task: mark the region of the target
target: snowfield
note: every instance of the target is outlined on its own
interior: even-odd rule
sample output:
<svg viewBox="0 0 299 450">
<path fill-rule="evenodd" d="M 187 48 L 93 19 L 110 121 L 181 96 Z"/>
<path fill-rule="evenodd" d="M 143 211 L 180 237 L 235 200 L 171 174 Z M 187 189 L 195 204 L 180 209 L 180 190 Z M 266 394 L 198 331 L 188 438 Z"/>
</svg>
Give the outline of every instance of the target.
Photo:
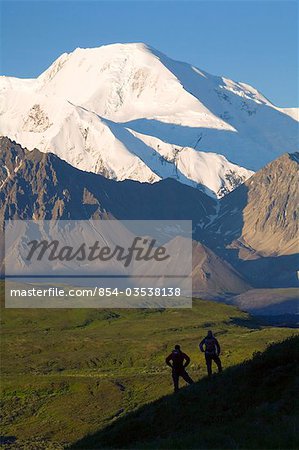
<svg viewBox="0 0 299 450">
<path fill-rule="evenodd" d="M 183 183 L 202 189 L 211 196 L 221 197 L 232 190 L 264 165 L 284 152 L 293 152 L 297 150 L 298 108 L 284 109 L 276 107 L 253 87 L 224 78 L 211 75 L 185 63 L 174 61 L 156 50 L 143 44 L 114 44 L 91 49 L 77 49 L 71 53 L 64 53 L 42 74 L 36 79 L 26 80 L 1 76 L 0 85 L 0 133 L 16 141 L 31 150 L 35 147 L 44 152 L 52 152 L 76 167 L 118 180 L 130 179 L 153 183 L 163 178 L 172 177 Z"/>
</svg>

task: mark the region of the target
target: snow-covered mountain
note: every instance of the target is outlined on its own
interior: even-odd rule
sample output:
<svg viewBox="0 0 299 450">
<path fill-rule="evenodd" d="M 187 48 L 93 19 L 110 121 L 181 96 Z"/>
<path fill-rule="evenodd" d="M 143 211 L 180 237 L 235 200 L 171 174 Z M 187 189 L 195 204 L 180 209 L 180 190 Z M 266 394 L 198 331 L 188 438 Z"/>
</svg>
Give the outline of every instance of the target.
<svg viewBox="0 0 299 450">
<path fill-rule="evenodd" d="M 172 60 L 161 53 L 143 44 L 114 44 L 92 49 L 77 49 L 69 54 L 62 54 L 38 79 L 30 80 L 2 77 L 0 82 L 1 100 L 0 132 L 31 150 L 36 147 L 44 152 L 53 152 L 74 166 L 86 171 L 98 173 L 118 180 L 129 179 L 152 182 L 169 177 L 175 178 L 183 183 L 204 188 L 211 195 L 222 196 L 247 179 L 255 171 L 284 152 L 297 151 L 298 110 L 285 110 L 277 108 L 251 86 L 208 74 L 188 64 Z"/>
</svg>

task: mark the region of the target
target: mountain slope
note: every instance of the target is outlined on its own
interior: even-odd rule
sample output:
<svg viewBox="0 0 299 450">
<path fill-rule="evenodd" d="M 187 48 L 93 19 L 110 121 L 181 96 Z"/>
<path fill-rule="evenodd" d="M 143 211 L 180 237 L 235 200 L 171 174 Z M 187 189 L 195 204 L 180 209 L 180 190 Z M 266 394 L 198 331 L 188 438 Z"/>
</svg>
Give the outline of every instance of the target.
<svg viewBox="0 0 299 450">
<path fill-rule="evenodd" d="M 192 279 L 193 296 L 197 298 L 210 299 L 228 299 L 236 292 L 240 292 L 242 293 L 250 289 L 250 286 L 246 280 L 228 263 L 217 255 L 210 249 L 198 242 L 194 242 L 192 251 L 193 263 Z"/>
<path fill-rule="evenodd" d="M 0 132 L 30 149 L 37 148 L 44 152 L 51 151 L 74 166 L 84 170 L 102 174 L 107 177 L 121 180 L 126 178 L 152 183 L 162 178 L 173 177 L 184 183 L 205 189 L 208 194 L 220 197 L 232 190 L 266 163 L 280 155 L 282 147 L 285 151 L 297 151 L 297 126 L 296 115 L 275 107 L 255 89 L 245 84 L 210 75 L 190 65 L 172 60 L 161 53 L 143 44 L 115 44 L 93 49 L 77 49 L 69 54 L 63 54 L 42 74 L 35 80 L 24 80 L 2 77 L 0 87 L 3 107 L 1 118 Z"/>
<path fill-rule="evenodd" d="M 6 138 L 0 140 L 1 153 L 0 190 L 1 221 L 11 218 L 32 219 L 79 219 L 100 218 L 133 219 L 189 219 L 193 221 L 194 231 L 193 238 L 200 242 L 193 247 L 193 288 L 196 295 L 207 298 L 224 298 L 243 292 L 252 287 L 263 288 L 297 287 L 298 256 L 296 246 L 297 221 L 296 180 L 298 163 L 295 155 L 285 155 L 270 164 L 218 203 L 200 191 L 169 179 L 152 184 L 129 181 L 117 182 L 95 174 L 79 171 L 52 154 L 44 154 L 36 150 L 29 152 Z M 270 307 L 268 292 L 266 296 L 261 295 L 259 308 Z M 287 301 L 283 307 L 287 313 L 289 309 Z M 246 299 L 249 309 L 251 301 Z"/>
<path fill-rule="evenodd" d="M 111 217 L 123 219 L 147 219 L 192 220 L 196 222 L 210 214 L 214 214 L 217 202 L 200 191 L 184 185 L 171 179 L 167 179 L 155 184 L 141 183 L 127 180 L 122 182 L 107 179 L 103 176 L 81 171 L 61 160 L 53 154 L 45 154 L 36 150 L 29 152 L 7 138 L 0 138 L 1 162 L 0 182 L 1 186 L 0 198 L 1 202 L 1 219 L 74 219 L 78 218 L 83 219 L 102 217 Z"/>
<path fill-rule="evenodd" d="M 209 224 L 199 231 L 203 242 L 221 256 L 227 260 L 251 282 L 257 288 L 294 287 L 298 286 L 297 272 L 299 268 L 298 243 L 298 179 L 298 162 L 299 153 L 294 154 L 285 154 L 267 165 L 234 191 L 221 200 L 217 216 L 212 217 Z"/>
<path fill-rule="evenodd" d="M 154 182 L 164 178 L 171 177 L 195 187 L 199 185 L 209 193 L 220 196 L 231 190 L 251 175 L 252 172 L 231 163 L 223 156 L 211 152 L 207 153 L 201 152 L 189 147 L 183 147 L 165 142 L 159 138 L 136 132 L 130 129 L 124 124 L 116 123 L 82 107 L 77 106 L 62 98 L 21 90 L 15 90 L 4 93 L 4 108 L 1 120 L 0 132 L 21 143 L 29 149 L 38 148 L 45 152 L 51 151 L 74 166 L 83 170 L 101 174 L 109 178 L 120 180 L 131 179 L 143 182 Z"/>
<path fill-rule="evenodd" d="M 298 327 L 298 310 L 299 288 L 291 288 L 287 289 L 252 289 L 234 297 L 227 302 L 253 314 L 272 316 L 276 316 L 276 321 L 281 315 L 279 322 L 283 324 L 289 324 L 288 326 L 293 323 L 293 326 Z"/>
<path fill-rule="evenodd" d="M 224 240 L 225 245 L 239 249 L 239 255 L 242 259 L 243 253 L 247 257 L 249 252 L 263 256 L 277 256 L 294 254 L 298 249 L 298 223 L 299 211 L 298 206 L 299 202 L 298 185 L 299 153 L 285 154 L 267 165 L 248 180 L 241 186 L 221 200 L 218 217 L 208 226 L 207 230 Z"/>
<path fill-rule="evenodd" d="M 93 219 L 103 218 L 130 219 L 191 220 L 195 223 L 202 221 L 206 222 L 209 215 L 215 213 L 217 204 L 214 200 L 200 191 L 189 187 L 170 179 L 151 184 L 128 181 L 118 182 L 90 173 L 79 171 L 52 154 L 44 154 L 36 150 L 29 152 L 6 138 L 0 138 L 0 159 L 2 170 L 0 174 L 1 189 L 0 194 L 0 222 L 2 228 L 4 219 Z M 193 244 L 193 270 L 194 288 L 198 294 L 205 298 L 224 298 L 227 292 L 237 294 L 245 291 L 250 287 L 242 277 L 228 264 L 198 242 Z"/>
<path fill-rule="evenodd" d="M 128 448 L 145 449 L 177 449 L 181 448 L 196 449 L 213 449 L 217 448 L 238 449 L 242 448 L 251 449 L 287 448 L 292 449 L 298 448 L 299 442 L 295 427 L 298 422 L 298 404 L 296 395 L 298 378 L 297 372 L 299 336 L 271 346 L 263 353 L 256 354 L 253 359 L 226 370 L 223 374 L 215 377 L 212 381 L 202 380 L 174 395 L 165 397 L 141 408 L 119 419 L 99 433 L 88 436 L 77 443 L 72 449 Z"/>
</svg>

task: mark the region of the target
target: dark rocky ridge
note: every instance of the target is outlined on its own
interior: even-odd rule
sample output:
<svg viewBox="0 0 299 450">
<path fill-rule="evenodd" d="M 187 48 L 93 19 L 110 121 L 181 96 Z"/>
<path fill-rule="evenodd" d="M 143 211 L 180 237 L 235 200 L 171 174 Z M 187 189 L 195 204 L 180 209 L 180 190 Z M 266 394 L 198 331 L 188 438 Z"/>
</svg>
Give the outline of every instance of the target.
<svg viewBox="0 0 299 450">
<path fill-rule="evenodd" d="M 29 152 L 7 138 L 0 138 L 2 170 L 0 180 L 2 186 L 0 194 L 1 222 L 8 219 L 118 219 L 140 219 L 193 220 L 193 224 L 202 221 L 206 223 L 210 214 L 214 214 L 217 202 L 197 189 L 191 188 L 172 179 L 166 179 L 154 184 L 142 183 L 128 180 L 120 182 L 107 179 L 100 175 L 81 171 L 71 166 L 51 153 L 44 154 L 36 150 Z M 193 242 L 193 268 L 194 290 L 204 298 L 225 298 L 227 292 L 237 294 L 246 291 L 250 286 L 230 265 L 201 244 Z"/>
<path fill-rule="evenodd" d="M 1 166 L 0 179 L 1 193 L 0 191 L 1 222 L 5 219 L 81 219 L 113 217 L 117 219 L 156 219 L 183 220 L 206 221 L 209 214 L 214 214 L 216 205 L 216 201 L 200 191 L 171 179 L 167 179 L 153 184 L 136 182 L 129 180 L 119 182 L 107 179 L 100 175 L 78 170 L 51 153 L 42 153 L 37 150 L 29 151 L 22 149 L 22 147 L 3 136 L 0 140 L 0 160 Z"/>
<path fill-rule="evenodd" d="M 286 154 L 268 165 L 218 203 L 202 192 L 182 184 L 172 179 L 167 179 L 153 184 L 143 183 L 128 180 L 120 182 L 109 180 L 99 175 L 78 170 L 51 153 L 44 154 L 36 150 L 29 152 L 3 136 L 0 140 L 1 153 L 0 186 L 0 219 L 2 228 L 4 219 L 103 219 L 108 218 L 123 219 L 168 219 L 172 220 L 189 219 L 193 221 L 195 245 L 193 250 L 193 265 L 194 291 L 204 297 L 222 298 L 246 291 L 249 287 L 259 288 L 296 287 L 297 283 L 298 256 L 296 252 L 298 224 L 297 194 L 298 154 Z"/>
</svg>

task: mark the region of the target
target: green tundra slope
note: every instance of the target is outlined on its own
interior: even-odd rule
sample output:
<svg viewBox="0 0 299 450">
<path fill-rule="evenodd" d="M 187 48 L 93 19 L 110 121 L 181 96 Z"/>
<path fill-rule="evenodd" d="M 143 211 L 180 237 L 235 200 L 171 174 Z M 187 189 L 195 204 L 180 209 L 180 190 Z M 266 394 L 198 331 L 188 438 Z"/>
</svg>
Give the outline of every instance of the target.
<svg viewBox="0 0 299 450">
<path fill-rule="evenodd" d="M 204 379 L 176 394 L 168 395 L 150 405 L 145 406 L 117 421 L 104 430 L 77 443 L 72 449 L 128 448 L 147 449 L 297 449 L 299 445 L 299 438 L 295 428 L 298 423 L 298 402 L 295 406 L 298 390 L 298 375 L 299 337 L 297 336 L 278 344 L 274 344 L 263 353 L 257 353 L 251 360 L 226 370 L 223 374 L 214 376 L 213 380 Z"/>
<path fill-rule="evenodd" d="M 1 386 L 2 390 L 1 413 L 1 435 L 5 437 L 3 448 L 16 449 L 60 449 L 104 428 L 139 407 L 154 401 L 172 392 L 170 371 L 164 362 L 165 357 L 178 342 L 191 357 L 190 373 L 195 380 L 203 378 L 206 374 L 203 356 L 198 352 L 197 344 L 210 328 L 214 330 L 222 346 L 222 361 L 225 369 L 240 363 L 257 351 L 263 351 L 270 343 L 283 340 L 297 332 L 293 329 L 263 325 L 256 319 L 234 307 L 218 303 L 196 300 L 192 309 L 172 310 L 89 310 L 1 309 Z M 2 304 L 3 300 L 3 285 L 0 285 Z"/>
</svg>

